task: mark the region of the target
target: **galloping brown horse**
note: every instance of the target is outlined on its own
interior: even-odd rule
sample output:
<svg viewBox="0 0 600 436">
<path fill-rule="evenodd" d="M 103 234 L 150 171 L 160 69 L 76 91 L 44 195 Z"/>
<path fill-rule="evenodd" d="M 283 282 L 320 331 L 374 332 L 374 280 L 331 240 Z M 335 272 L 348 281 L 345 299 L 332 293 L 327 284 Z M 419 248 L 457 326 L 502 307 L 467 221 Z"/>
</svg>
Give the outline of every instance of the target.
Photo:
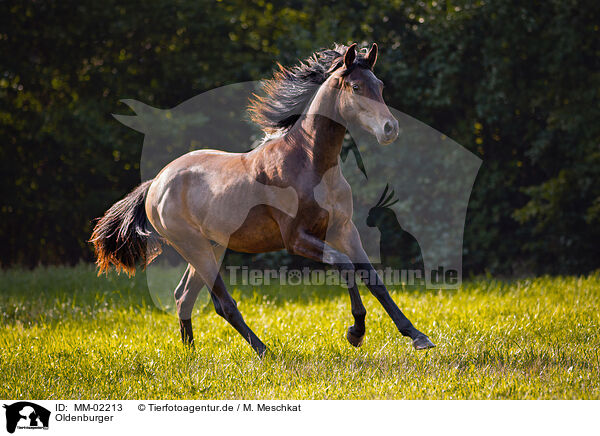
<svg viewBox="0 0 600 436">
<path fill-rule="evenodd" d="M 367 287 L 383 306 L 401 333 L 412 338 L 415 349 L 426 349 L 434 346 L 427 336 L 417 330 L 396 305 L 370 263 L 352 220 L 353 207 L 351 189 L 341 172 L 338 162 L 347 126 L 359 126 L 374 135 L 381 144 L 392 143 L 398 136 L 398 122 L 391 114 L 382 98 L 383 83 L 372 72 L 377 58 L 377 44 L 365 53 L 358 53 L 354 44 L 349 47 L 337 45 L 331 50 L 322 50 L 292 69 L 281 68 L 265 86 L 266 97 L 255 97 L 250 108 L 254 120 L 267 132 L 280 133 L 248 153 L 229 153 L 213 150 L 193 151 L 171 162 L 153 180 L 147 181 L 109 209 L 96 225 L 92 237 L 101 273 L 112 266 L 132 274 L 138 261 L 145 267 L 158 252 L 159 239 L 171 244 L 189 264 L 175 293 L 183 343 L 193 343 L 191 315 L 196 297 L 204 285 L 208 287 L 216 312 L 230 323 L 262 357 L 267 348 L 246 324 L 219 273 L 220 256 L 225 248 L 246 253 L 256 253 L 286 249 L 291 253 L 333 265 L 342 270 L 366 269 L 375 280 L 365 280 Z M 348 286 L 354 323 L 347 331 L 347 339 L 353 346 L 360 346 L 365 333 L 365 310 L 356 284 L 352 281 Z"/>
</svg>

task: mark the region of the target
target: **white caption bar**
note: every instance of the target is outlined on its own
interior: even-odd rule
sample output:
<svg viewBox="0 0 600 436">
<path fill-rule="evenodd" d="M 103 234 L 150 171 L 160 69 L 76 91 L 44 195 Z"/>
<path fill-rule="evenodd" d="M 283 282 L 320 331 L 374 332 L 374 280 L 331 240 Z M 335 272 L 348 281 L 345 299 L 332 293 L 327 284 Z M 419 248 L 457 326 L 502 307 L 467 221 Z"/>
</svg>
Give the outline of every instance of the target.
<svg viewBox="0 0 600 436">
<path fill-rule="evenodd" d="M 30 435 L 101 435 L 137 432 L 145 436 L 175 434 L 186 432 L 195 435 L 211 434 L 264 435 L 326 434 L 331 435 L 388 432 L 392 434 L 476 435 L 565 434 L 583 434 L 597 431 L 597 415 L 600 405 L 598 401 L 287 401 L 155 401 L 151 400 L 129 401 L 92 401 L 0 400 L 5 407 L 0 414 L 1 434 Z M 44 428 L 44 433 L 33 432 Z"/>
</svg>

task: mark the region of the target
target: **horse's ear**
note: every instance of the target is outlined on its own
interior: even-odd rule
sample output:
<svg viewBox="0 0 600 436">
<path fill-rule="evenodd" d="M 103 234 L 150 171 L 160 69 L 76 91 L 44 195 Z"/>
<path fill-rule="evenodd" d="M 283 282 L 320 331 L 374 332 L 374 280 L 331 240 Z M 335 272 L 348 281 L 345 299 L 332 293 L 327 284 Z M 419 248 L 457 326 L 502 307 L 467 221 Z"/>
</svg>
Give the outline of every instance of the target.
<svg viewBox="0 0 600 436">
<path fill-rule="evenodd" d="M 373 43 L 373 44 L 367 55 L 367 61 L 370 69 L 372 69 L 377 61 L 378 47 L 376 43 Z"/>
<path fill-rule="evenodd" d="M 353 43 L 347 50 L 344 57 L 344 63 L 346 68 L 350 68 L 353 63 L 354 63 L 356 56 L 356 48 L 357 44 Z"/>
</svg>

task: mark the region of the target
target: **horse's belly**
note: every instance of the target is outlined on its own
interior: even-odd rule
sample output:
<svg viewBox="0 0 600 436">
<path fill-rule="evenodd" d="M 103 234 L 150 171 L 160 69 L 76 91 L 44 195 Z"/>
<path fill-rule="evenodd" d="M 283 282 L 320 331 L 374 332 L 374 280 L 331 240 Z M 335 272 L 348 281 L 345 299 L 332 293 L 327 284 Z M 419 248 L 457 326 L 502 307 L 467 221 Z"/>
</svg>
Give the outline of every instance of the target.
<svg viewBox="0 0 600 436">
<path fill-rule="evenodd" d="M 285 248 L 284 244 L 278 224 L 267 212 L 267 207 L 262 204 L 251 209 L 242 225 L 236 231 L 232 233 L 229 239 L 228 248 L 236 251 L 250 253 L 258 253 L 281 250 Z"/>
</svg>

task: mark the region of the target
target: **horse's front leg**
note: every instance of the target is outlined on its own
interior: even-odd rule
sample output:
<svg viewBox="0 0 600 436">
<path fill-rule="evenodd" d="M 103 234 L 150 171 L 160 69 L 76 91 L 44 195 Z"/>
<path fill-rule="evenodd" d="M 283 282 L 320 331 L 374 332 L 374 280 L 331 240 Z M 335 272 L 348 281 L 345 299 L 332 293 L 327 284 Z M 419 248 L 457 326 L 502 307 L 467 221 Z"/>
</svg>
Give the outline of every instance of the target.
<svg viewBox="0 0 600 436">
<path fill-rule="evenodd" d="M 335 231 L 328 232 L 327 239 L 335 248 L 348 255 L 355 268 L 366 273 L 360 276 L 372 294 L 377 298 L 393 321 L 402 335 L 410 337 L 413 341 L 414 348 L 418 350 L 431 348 L 435 346 L 426 335 L 416 329 L 410 321 L 402 312 L 391 297 L 385 285 L 370 262 L 362 246 L 358 232 L 352 221 L 348 221 Z"/>
<path fill-rule="evenodd" d="M 354 265 L 348 256 L 340 252 L 321 240 L 309 234 L 301 232 L 295 239 L 291 246 L 291 251 L 295 254 L 300 255 L 321 262 L 327 263 L 334 266 L 343 274 L 350 274 L 354 279 Z M 362 302 L 355 280 L 349 280 L 348 287 L 351 303 L 351 311 L 354 318 L 354 324 L 348 328 L 346 337 L 350 344 L 356 347 L 361 346 L 366 330 L 365 324 L 366 310 Z"/>
</svg>

